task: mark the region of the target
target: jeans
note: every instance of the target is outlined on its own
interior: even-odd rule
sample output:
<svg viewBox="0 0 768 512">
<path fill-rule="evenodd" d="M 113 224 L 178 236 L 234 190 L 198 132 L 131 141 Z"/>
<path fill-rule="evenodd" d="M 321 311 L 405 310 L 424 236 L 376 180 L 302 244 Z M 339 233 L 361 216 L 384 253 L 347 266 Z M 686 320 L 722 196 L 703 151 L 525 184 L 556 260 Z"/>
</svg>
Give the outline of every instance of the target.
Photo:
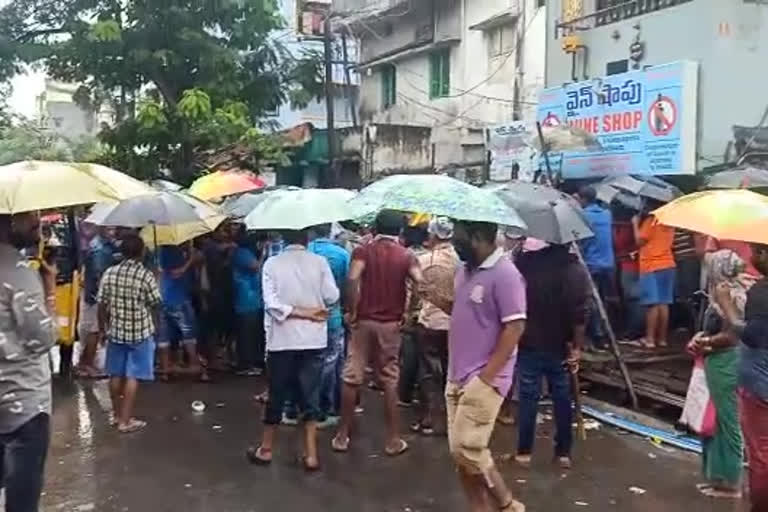
<svg viewBox="0 0 768 512">
<path fill-rule="evenodd" d="M 421 419 L 424 426 L 433 426 L 433 421 L 439 416 L 435 413 L 442 404 L 444 397 L 444 390 L 446 386 L 446 376 L 448 364 L 448 331 L 438 331 L 419 326 L 417 333 L 420 373 Z"/>
<path fill-rule="evenodd" d="M 328 337 L 328 345 L 324 352 L 324 361 L 320 394 L 320 407 L 322 415 L 326 417 L 339 415 L 341 398 L 341 378 L 344 361 L 345 339 L 345 330 L 343 328 L 339 329 L 329 330 Z"/>
<path fill-rule="evenodd" d="M 560 356 L 547 353 L 527 350 L 521 350 L 518 357 L 519 387 L 519 422 L 518 454 L 525 455 L 530 455 L 533 450 L 542 377 L 546 377 L 554 407 L 554 413 L 556 426 L 555 447 L 555 457 L 570 456 L 572 441 L 572 416 L 570 376 L 564 359 Z"/>
<path fill-rule="evenodd" d="M 605 340 L 606 334 L 603 329 L 602 320 L 597 305 L 590 292 L 590 301 L 591 303 L 586 333 L 595 348 L 603 348 L 605 344 Z M 590 273 L 601 298 L 605 304 L 606 299 L 612 291 L 614 276 L 614 268 L 604 268 L 602 269 L 591 269 Z"/>
<path fill-rule="evenodd" d="M 321 381 L 324 364 L 324 348 L 314 350 L 291 350 L 270 352 L 268 358 L 268 373 L 269 399 L 265 410 L 264 423 L 268 425 L 279 425 L 282 419 L 282 415 L 288 401 L 296 400 L 296 404 L 303 415 L 303 421 L 318 421 L 322 420 L 320 408 L 320 395 Z"/>
<path fill-rule="evenodd" d="M 640 304 L 640 292 L 638 282 L 638 272 L 624 269 L 621 272 L 621 284 L 625 309 L 626 335 L 631 338 L 640 337 L 644 335 L 645 325 L 645 307 Z"/>
<path fill-rule="evenodd" d="M 237 314 L 237 321 L 238 327 L 237 342 L 238 370 L 248 370 L 254 368 L 263 368 L 264 364 L 265 337 L 264 324 L 264 310 L 250 313 Z"/>
<path fill-rule="evenodd" d="M 15 431 L 7 434 L 0 434 L 0 487 L 5 487 L 6 503 L 5 512 L 37 512 L 43 483 L 43 474 L 50 438 L 50 418 L 48 414 L 41 413 L 30 420 Z"/>
</svg>

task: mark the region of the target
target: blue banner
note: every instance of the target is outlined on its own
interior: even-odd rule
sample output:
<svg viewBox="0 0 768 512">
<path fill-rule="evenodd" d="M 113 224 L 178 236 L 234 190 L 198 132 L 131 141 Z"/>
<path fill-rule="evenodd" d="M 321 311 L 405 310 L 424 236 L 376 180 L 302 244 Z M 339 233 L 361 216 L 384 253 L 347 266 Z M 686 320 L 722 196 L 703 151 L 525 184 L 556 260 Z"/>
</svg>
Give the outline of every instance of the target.
<svg viewBox="0 0 768 512">
<path fill-rule="evenodd" d="M 550 155 L 552 170 L 560 170 L 564 178 L 586 178 L 625 174 L 675 175 L 696 173 L 696 121 L 698 64 L 686 61 L 651 67 L 646 69 L 547 89 L 541 93 L 538 109 L 538 121 L 545 125 L 567 124 L 577 126 L 595 135 L 603 146 L 601 151 L 571 151 Z"/>
</svg>

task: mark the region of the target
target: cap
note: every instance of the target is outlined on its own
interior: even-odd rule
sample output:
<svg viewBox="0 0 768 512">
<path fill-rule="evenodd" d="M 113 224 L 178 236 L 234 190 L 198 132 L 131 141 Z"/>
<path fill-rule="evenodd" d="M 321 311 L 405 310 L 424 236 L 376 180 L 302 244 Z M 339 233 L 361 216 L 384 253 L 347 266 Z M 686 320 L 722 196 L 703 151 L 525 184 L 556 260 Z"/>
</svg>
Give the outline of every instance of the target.
<svg viewBox="0 0 768 512">
<path fill-rule="evenodd" d="M 448 217 L 435 217 L 429 222 L 428 229 L 428 233 L 442 240 L 447 240 L 453 237 L 454 224 Z"/>
</svg>

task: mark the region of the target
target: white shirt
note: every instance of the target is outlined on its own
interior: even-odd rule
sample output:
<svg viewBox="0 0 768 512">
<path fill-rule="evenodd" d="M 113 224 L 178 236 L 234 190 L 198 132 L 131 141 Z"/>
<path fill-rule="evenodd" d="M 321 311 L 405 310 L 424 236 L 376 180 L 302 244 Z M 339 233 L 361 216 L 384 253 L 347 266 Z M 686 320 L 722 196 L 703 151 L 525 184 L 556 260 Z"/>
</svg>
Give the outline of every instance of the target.
<svg viewBox="0 0 768 512">
<path fill-rule="evenodd" d="M 326 258 L 309 252 L 301 245 L 288 245 L 282 253 L 267 260 L 263 269 L 263 294 L 266 314 L 265 319 L 266 347 L 269 352 L 277 351 L 322 349 L 327 346 L 327 323 L 289 317 L 295 307 L 315 309 L 326 308 L 336 303 L 341 297 Z"/>
</svg>

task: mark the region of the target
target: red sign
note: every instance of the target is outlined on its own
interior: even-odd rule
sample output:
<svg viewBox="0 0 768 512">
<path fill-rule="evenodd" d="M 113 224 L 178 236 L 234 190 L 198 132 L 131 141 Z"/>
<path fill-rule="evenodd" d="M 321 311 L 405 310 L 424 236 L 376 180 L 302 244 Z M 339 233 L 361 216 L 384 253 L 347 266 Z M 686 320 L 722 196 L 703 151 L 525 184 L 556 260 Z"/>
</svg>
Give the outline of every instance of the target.
<svg viewBox="0 0 768 512">
<path fill-rule="evenodd" d="M 544 126 L 548 126 L 552 127 L 560 125 L 561 123 L 559 119 L 556 115 L 552 113 L 548 113 L 548 114 L 543 120 L 541 123 Z"/>
<path fill-rule="evenodd" d="M 674 127 L 677 121 L 677 108 L 675 102 L 667 96 L 659 95 L 657 99 L 651 104 L 648 115 L 648 121 L 651 132 L 656 136 L 665 136 L 670 134 Z"/>
</svg>

